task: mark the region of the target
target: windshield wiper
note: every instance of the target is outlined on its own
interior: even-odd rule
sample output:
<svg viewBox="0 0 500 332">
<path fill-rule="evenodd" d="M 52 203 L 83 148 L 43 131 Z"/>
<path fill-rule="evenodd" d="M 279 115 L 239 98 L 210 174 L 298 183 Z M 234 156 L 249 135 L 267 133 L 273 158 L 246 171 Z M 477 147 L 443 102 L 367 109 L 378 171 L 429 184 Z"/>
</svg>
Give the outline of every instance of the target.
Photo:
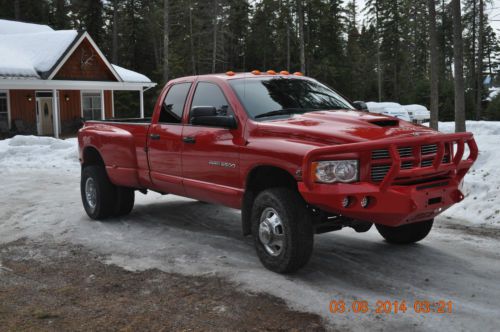
<svg viewBox="0 0 500 332">
<path fill-rule="evenodd" d="M 275 116 L 280 115 L 297 114 L 304 113 L 310 111 L 316 111 L 320 109 L 308 108 L 286 108 L 284 109 L 276 110 L 263 113 L 255 116 L 255 118 L 259 118 Z"/>
</svg>

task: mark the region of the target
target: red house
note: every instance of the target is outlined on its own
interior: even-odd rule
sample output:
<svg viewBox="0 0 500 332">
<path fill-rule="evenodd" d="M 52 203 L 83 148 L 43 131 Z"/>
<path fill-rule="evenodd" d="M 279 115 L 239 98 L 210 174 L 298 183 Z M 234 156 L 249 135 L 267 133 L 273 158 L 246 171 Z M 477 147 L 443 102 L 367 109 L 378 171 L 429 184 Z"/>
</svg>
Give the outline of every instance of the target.
<svg viewBox="0 0 500 332">
<path fill-rule="evenodd" d="M 157 84 L 143 75 L 112 64 L 105 57 L 88 33 L 71 30 L 56 31 L 47 26 L 4 20 L 0 20 L 0 132 L 8 132 L 14 129 L 19 133 L 56 136 L 75 132 L 82 118 L 86 119 L 105 119 L 114 117 L 114 91 L 139 91 L 140 101 L 140 115 L 144 116 L 143 92 Z"/>
</svg>

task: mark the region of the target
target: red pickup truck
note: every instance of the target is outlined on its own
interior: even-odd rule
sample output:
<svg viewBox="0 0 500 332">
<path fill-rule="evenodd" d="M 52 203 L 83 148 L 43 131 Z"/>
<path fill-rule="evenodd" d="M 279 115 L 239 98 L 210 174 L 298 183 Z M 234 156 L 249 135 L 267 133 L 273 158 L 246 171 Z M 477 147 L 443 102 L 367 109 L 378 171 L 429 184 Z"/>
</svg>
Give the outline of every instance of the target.
<svg viewBox="0 0 500 332">
<path fill-rule="evenodd" d="M 464 198 L 460 188 L 465 175 L 477 157 L 478 150 L 471 133 L 445 134 L 391 117 L 359 111 L 344 97 L 314 79 L 297 74 L 254 71 L 250 73 L 229 73 L 179 78 L 168 82 L 157 101 L 152 119 L 113 119 L 105 121 L 87 121 L 78 136 L 82 169 L 81 190 L 83 205 L 90 218 L 99 219 L 127 215 L 134 206 L 134 191 L 168 193 L 241 209 L 243 234 L 253 236 L 258 257 L 267 269 L 282 273 L 295 271 L 306 264 L 312 252 L 314 234 L 338 230 L 348 226 L 359 232 L 366 232 L 373 224 L 388 243 L 405 244 L 421 240 L 430 232 L 434 217 Z"/>
</svg>

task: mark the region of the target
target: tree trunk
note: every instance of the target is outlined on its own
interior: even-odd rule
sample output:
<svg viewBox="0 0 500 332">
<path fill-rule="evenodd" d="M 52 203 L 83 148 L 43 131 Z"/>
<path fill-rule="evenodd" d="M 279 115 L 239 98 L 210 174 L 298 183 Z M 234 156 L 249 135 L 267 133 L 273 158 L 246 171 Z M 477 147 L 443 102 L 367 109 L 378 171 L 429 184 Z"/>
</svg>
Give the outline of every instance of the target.
<svg viewBox="0 0 500 332">
<path fill-rule="evenodd" d="M 302 0 L 297 0 L 297 6 L 299 25 L 299 34 L 300 56 L 300 71 L 304 74 L 306 70 L 305 61 L 305 51 L 304 30 L 304 22 L 303 7 Z"/>
<path fill-rule="evenodd" d="M 477 75 L 476 82 L 476 120 L 480 120 L 481 116 L 482 108 L 482 93 L 483 81 L 482 77 L 483 67 L 483 50 L 484 28 L 484 0 L 479 0 L 479 16 L 478 39 L 477 66 L 477 70 L 476 75 Z"/>
<path fill-rule="evenodd" d="M 164 11 L 163 15 L 164 21 L 164 34 L 163 55 L 163 79 L 165 83 L 168 82 L 169 76 L 169 0 L 164 0 Z"/>
<path fill-rule="evenodd" d="M 452 0 L 451 2 L 453 23 L 453 45 L 454 67 L 454 77 L 455 99 L 455 132 L 463 132 L 466 130 L 465 119 L 465 106 L 464 87 L 463 64 L 463 44 L 461 14 L 461 9 L 460 0 Z"/>
<path fill-rule="evenodd" d="M 112 39 L 112 63 L 114 64 L 118 64 L 118 7 L 118 1 L 114 0 L 116 1 L 113 1 L 113 18 Z"/>
<path fill-rule="evenodd" d="M 19 0 L 15 0 L 14 3 L 14 14 L 15 20 L 19 20 L 21 19 L 20 2 Z"/>
<path fill-rule="evenodd" d="M 193 31 L 192 12 L 192 5 L 191 0 L 189 0 L 188 4 L 189 8 L 188 7 L 189 13 L 189 31 L 190 35 L 189 40 L 190 38 L 190 51 L 191 61 L 192 71 L 192 75 L 196 75 L 196 70 L 195 57 L 194 48 Z"/>
<path fill-rule="evenodd" d="M 430 107 L 431 116 L 430 123 L 430 127 L 438 131 L 439 107 L 439 60 L 437 40 L 436 23 L 436 17 L 435 0 L 428 0 L 429 17 L 428 15 L 429 23 L 430 51 L 430 78 L 431 76 Z"/>
<path fill-rule="evenodd" d="M 215 73 L 216 69 L 216 65 L 217 47 L 217 19 L 218 9 L 217 11 L 218 4 L 218 0 L 214 0 L 214 8 L 213 27 L 213 41 L 212 60 L 212 73 Z"/>
<path fill-rule="evenodd" d="M 377 71 L 378 93 L 378 101 L 381 102 L 382 100 L 382 86 L 383 82 L 382 79 L 382 75 L 380 47 L 380 33 L 379 12 L 379 3 L 380 2 L 376 1 L 376 34 L 377 52 L 376 56 L 377 64 Z"/>
</svg>

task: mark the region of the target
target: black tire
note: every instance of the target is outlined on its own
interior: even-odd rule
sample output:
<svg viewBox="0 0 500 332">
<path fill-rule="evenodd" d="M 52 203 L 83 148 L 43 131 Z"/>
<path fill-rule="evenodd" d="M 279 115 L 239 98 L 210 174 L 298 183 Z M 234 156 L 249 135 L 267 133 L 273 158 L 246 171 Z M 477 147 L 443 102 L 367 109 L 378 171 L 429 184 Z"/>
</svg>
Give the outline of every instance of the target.
<svg viewBox="0 0 500 332">
<path fill-rule="evenodd" d="M 129 214 L 132 210 L 134 206 L 135 200 L 135 192 L 133 189 L 125 187 L 116 187 L 116 203 L 114 211 L 113 216 L 118 217 L 124 216 Z"/>
<path fill-rule="evenodd" d="M 425 221 L 396 227 L 391 227 L 377 224 L 376 227 L 378 231 L 384 238 L 388 242 L 394 244 L 409 244 L 417 242 L 425 238 L 430 232 L 432 228 L 433 224 L 433 219 Z"/>
<path fill-rule="evenodd" d="M 269 270 L 279 273 L 290 273 L 296 271 L 307 264 L 312 253 L 314 235 L 311 217 L 302 198 L 296 191 L 286 188 L 272 188 L 261 192 L 255 199 L 252 209 L 252 232 L 257 254 L 262 264 Z M 259 233 L 262 218 L 265 212 L 270 210 L 274 210 L 281 221 L 282 244 L 281 249 L 272 255 L 261 240 Z"/>
<path fill-rule="evenodd" d="M 114 214 L 117 204 L 117 189 L 110 181 L 103 166 L 93 166 L 87 166 L 82 169 L 81 182 L 81 196 L 84 208 L 88 216 L 93 219 L 98 220 L 108 218 Z M 86 186 L 88 180 L 93 182 L 95 186 L 95 200 L 91 200 L 94 204 L 89 203 L 86 194 Z"/>
</svg>

